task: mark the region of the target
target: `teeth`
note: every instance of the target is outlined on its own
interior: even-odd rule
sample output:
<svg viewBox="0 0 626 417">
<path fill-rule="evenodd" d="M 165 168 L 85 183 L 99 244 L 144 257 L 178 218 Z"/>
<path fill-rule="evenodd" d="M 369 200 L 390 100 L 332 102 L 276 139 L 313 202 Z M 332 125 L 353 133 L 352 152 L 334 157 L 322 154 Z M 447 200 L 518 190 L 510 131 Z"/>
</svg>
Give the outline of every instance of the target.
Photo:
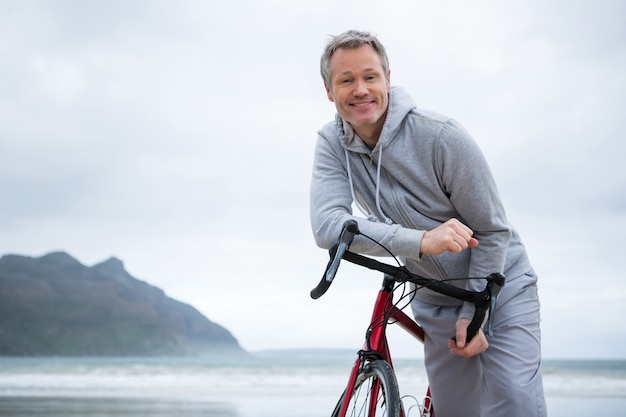
<svg viewBox="0 0 626 417">
<path fill-rule="evenodd" d="M 370 102 L 366 102 L 368 103 L 354 103 L 351 105 L 358 107 L 365 106 L 370 104 Z"/>
</svg>

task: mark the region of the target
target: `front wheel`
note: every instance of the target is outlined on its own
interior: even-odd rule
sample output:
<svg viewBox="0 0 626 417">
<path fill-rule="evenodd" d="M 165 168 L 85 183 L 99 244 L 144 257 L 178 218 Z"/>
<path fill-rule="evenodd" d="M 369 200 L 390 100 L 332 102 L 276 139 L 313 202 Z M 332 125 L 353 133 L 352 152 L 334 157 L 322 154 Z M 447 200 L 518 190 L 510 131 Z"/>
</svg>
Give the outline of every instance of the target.
<svg viewBox="0 0 626 417">
<path fill-rule="evenodd" d="M 358 375 L 354 390 L 347 399 L 349 402 L 345 417 L 395 417 L 399 417 L 401 404 L 397 381 L 393 370 L 387 362 L 380 360 L 375 360 L 365 365 Z M 340 415 L 341 407 L 347 394 L 345 391 L 332 413 L 332 417 L 344 417 Z"/>
</svg>

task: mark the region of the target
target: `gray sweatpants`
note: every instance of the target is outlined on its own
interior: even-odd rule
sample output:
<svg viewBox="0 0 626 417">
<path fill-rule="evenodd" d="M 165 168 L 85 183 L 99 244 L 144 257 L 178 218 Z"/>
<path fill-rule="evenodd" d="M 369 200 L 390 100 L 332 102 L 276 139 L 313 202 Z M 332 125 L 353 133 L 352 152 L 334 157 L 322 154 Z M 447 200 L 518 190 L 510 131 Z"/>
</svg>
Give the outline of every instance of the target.
<svg viewBox="0 0 626 417">
<path fill-rule="evenodd" d="M 471 358 L 463 358 L 450 353 L 447 342 L 454 334 L 460 307 L 450 307 L 438 306 L 414 300 L 412 306 L 416 320 L 426 331 L 425 350 L 425 360 L 436 417 L 543 417 L 547 415 L 540 369 L 541 350 L 539 301 L 537 293 L 536 276 L 531 273 L 507 282 L 500 293 L 496 309 L 492 338 L 488 337 L 489 348 L 481 354 Z"/>
</svg>

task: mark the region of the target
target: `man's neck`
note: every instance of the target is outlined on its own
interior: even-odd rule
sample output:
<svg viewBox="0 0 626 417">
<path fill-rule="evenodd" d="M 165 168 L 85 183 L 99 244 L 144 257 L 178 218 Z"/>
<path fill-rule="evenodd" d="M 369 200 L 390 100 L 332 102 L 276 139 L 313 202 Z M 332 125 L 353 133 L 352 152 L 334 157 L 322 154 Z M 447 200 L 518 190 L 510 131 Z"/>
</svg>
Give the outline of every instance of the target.
<svg viewBox="0 0 626 417">
<path fill-rule="evenodd" d="M 360 127 L 359 129 L 355 129 L 356 133 L 366 145 L 372 149 L 375 147 L 379 139 L 382 129 L 382 125 L 380 128 L 376 126 L 372 126 L 371 128 L 367 127 Z"/>
<path fill-rule="evenodd" d="M 386 111 L 381 118 L 377 122 L 373 124 L 363 125 L 356 127 L 353 126 L 353 128 L 358 135 L 363 141 L 366 145 L 373 149 L 376 145 L 380 137 L 386 119 L 387 113 Z"/>
</svg>

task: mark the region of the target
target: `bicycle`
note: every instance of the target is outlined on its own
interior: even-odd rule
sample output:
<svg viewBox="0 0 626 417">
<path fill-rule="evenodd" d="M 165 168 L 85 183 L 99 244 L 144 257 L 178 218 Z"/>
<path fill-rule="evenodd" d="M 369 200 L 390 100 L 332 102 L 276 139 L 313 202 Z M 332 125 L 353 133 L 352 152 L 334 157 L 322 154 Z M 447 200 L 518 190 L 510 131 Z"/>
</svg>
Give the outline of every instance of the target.
<svg viewBox="0 0 626 417">
<path fill-rule="evenodd" d="M 327 292 L 336 274 L 342 259 L 384 274 L 383 283 L 375 301 L 370 323 L 367 330 L 363 347 L 358 353 L 345 389 L 332 413 L 332 417 L 408 417 L 400 393 L 387 340 L 386 329 L 389 323 L 396 323 L 404 330 L 423 343 L 425 334 L 421 326 L 398 307 L 400 301 L 394 302 L 394 292 L 408 283 L 413 283 L 417 287 L 411 292 L 412 296 L 418 289 L 424 287 L 475 305 L 475 312 L 467 331 L 467 342 L 471 340 L 482 326 L 488 311 L 487 332 L 491 335 L 491 327 L 497 296 L 505 280 L 503 274 L 495 273 L 483 278 L 487 283 L 484 290 L 476 292 L 456 287 L 442 281 L 423 277 L 410 272 L 398 262 L 397 266 L 383 263 L 371 258 L 348 251 L 355 235 L 361 234 L 356 221 L 350 220 L 345 222 L 337 242 L 329 250 L 330 258 L 323 276 L 319 283 L 311 292 L 311 297 L 316 300 Z M 418 404 L 420 417 L 435 417 L 435 410 L 428 388 L 422 404 Z M 400 299 L 407 297 L 406 292 Z"/>
</svg>

